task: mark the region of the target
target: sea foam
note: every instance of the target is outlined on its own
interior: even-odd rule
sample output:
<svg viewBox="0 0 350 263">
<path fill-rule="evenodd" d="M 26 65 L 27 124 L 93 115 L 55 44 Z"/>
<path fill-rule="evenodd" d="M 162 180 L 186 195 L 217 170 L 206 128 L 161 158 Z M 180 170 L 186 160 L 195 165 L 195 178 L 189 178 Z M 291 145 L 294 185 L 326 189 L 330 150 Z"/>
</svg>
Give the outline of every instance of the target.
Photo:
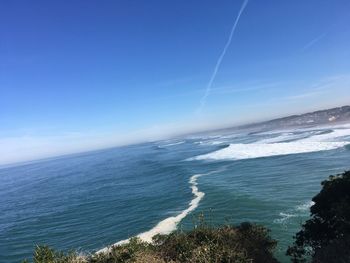
<svg viewBox="0 0 350 263">
<path fill-rule="evenodd" d="M 191 212 L 197 208 L 199 203 L 204 196 L 204 193 L 200 191 L 199 190 L 197 186 L 197 179 L 203 174 L 199 174 L 192 176 L 189 181 L 194 197 L 189 204 L 189 207 L 176 216 L 169 217 L 159 222 L 155 227 L 148 231 L 137 235 L 141 240 L 148 242 L 152 242 L 153 235 L 154 236 L 158 234 L 168 234 L 175 230 L 177 226 L 178 223 L 183 219 Z"/>
<path fill-rule="evenodd" d="M 309 210 L 311 207 L 312 206 L 315 204 L 313 201 L 308 201 L 303 204 L 296 206 L 296 210 L 301 211 L 309 211 Z"/>
<path fill-rule="evenodd" d="M 277 224 L 286 224 L 292 218 L 298 217 L 305 216 L 309 213 L 311 206 L 313 206 L 315 204 L 314 202 L 310 200 L 298 205 L 286 212 L 280 212 L 279 214 L 279 218 L 275 219 L 273 222 Z"/>
<path fill-rule="evenodd" d="M 178 142 L 170 143 L 162 145 L 159 145 L 159 147 L 168 147 L 178 145 L 185 143 L 185 141 L 180 141 Z"/>
<path fill-rule="evenodd" d="M 345 137 L 350 135 L 350 129 L 339 129 L 327 134 L 316 135 L 290 142 L 280 142 L 272 143 L 272 139 L 269 144 L 264 140 L 249 144 L 237 143 L 239 144 L 231 144 L 227 147 L 207 154 L 201 155 L 188 159 L 189 160 L 222 160 L 226 159 L 237 160 L 284 155 L 305 153 L 332 150 L 343 147 L 350 143 L 349 141 L 338 141 L 339 138 Z M 286 138 L 286 135 L 280 135 L 282 140 Z M 292 137 L 288 134 L 289 139 Z M 277 137 L 274 141 L 278 141 Z"/>
<path fill-rule="evenodd" d="M 304 139 L 301 141 L 330 141 L 339 140 L 339 138 L 347 137 L 350 136 L 350 129 L 336 129 L 332 131 L 332 132 L 324 134 L 318 134 Z"/>
<path fill-rule="evenodd" d="M 192 176 L 189 180 L 190 186 L 192 190 L 192 193 L 194 197 L 190 202 L 188 208 L 184 210 L 176 216 L 172 216 L 165 219 L 161 221 L 154 227 L 148 231 L 142 233 L 135 236 L 139 238 L 143 241 L 148 242 L 152 242 L 153 237 L 158 234 L 168 234 L 176 230 L 178 223 L 186 217 L 187 215 L 198 207 L 199 203 L 204 196 L 204 192 L 199 191 L 198 186 L 197 179 L 202 176 L 217 173 L 221 171 L 221 170 L 217 171 L 213 171 L 208 173 L 202 174 L 197 174 Z M 103 248 L 95 253 L 108 253 L 113 246 L 120 245 L 124 244 L 129 242 L 129 238 L 118 242 L 110 246 Z"/>
<path fill-rule="evenodd" d="M 293 141 L 304 138 L 309 134 L 301 133 L 302 134 L 287 133 L 283 133 L 278 136 L 271 138 L 270 138 L 259 140 L 259 143 L 275 143 L 289 141 Z"/>
<path fill-rule="evenodd" d="M 233 159 L 235 160 L 246 159 L 275 156 L 282 155 L 296 154 L 330 150 L 336 149 L 344 146 L 350 142 L 289 142 L 287 143 L 274 143 L 270 144 L 266 143 L 242 144 L 230 144 L 229 147 L 210 153 L 191 158 L 188 160 L 212 160 Z"/>
</svg>

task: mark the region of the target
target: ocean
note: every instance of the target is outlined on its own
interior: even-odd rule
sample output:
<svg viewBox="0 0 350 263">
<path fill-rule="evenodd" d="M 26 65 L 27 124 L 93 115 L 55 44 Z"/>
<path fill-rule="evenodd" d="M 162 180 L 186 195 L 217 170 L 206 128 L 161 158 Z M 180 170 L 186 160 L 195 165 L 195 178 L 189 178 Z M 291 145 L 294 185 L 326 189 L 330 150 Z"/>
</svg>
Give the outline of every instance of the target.
<svg viewBox="0 0 350 263">
<path fill-rule="evenodd" d="M 170 140 L 152 142 L 67 156 L 0 168 L 0 262 L 11 263 L 31 258 L 35 244 L 46 244 L 61 250 L 77 249 L 82 252 L 90 253 L 137 235 L 144 240 L 150 240 L 156 233 L 169 233 L 177 228 L 186 230 L 192 228 L 201 212 L 211 225 L 236 224 L 246 221 L 264 225 L 270 229 L 272 237 L 279 241 L 275 256 L 282 262 L 288 262 L 285 251 L 303 222 L 308 219 L 312 198 L 321 188 L 320 183 L 330 175 L 338 174 L 350 168 L 350 125 L 332 126 L 258 132 L 235 130 L 206 134 L 187 136 Z"/>
</svg>

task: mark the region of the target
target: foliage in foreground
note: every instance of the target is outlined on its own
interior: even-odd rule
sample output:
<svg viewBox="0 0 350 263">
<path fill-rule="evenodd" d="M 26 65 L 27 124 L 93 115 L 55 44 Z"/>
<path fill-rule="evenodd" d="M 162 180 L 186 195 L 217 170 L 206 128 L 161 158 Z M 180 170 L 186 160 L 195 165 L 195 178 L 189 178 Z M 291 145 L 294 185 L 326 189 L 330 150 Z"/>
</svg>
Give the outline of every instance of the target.
<svg viewBox="0 0 350 263">
<path fill-rule="evenodd" d="M 328 180 L 322 182 L 322 190 L 312 199 L 314 204 L 311 208 L 311 218 L 302 226 L 302 230 L 296 234 L 294 245 L 288 248 L 287 255 L 292 256 L 292 262 L 306 262 L 308 258 L 315 263 L 335 263 L 350 262 L 350 170 L 342 174 L 334 176 L 330 176 Z"/>
<path fill-rule="evenodd" d="M 261 226 L 253 225 L 249 223 L 242 223 L 239 227 L 225 226 L 215 229 L 204 225 L 187 233 L 174 233 L 167 236 L 156 236 L 154 240 L 156 248 L 158 248 L 158 252 L 166 261 L 185 262 L 254 262 L 277 262 L 273 256 L 273 251 L 277 243 L 270 237 L 267 229 Z"/>
<path fill-rule="evenodd" d="M 81 256 L 75 252 L 71 252 L 65 253 L 59 251 L 55 251 L 55 250 L 47 246 L 36 246 L 36 247 L 33 254 L 33 262 L 36 263 L 85 263 L 87 262 L 84 257 Z M 29 263 L 29 261 L 24 259 L 23 263 Z"/>
<path fill-rule="evenodd" d="M 128 244 L 111 247 L 108 253 L 95 254 L 82 257 L 77 254 L 72 252 L 67 254 L 56 252 L 50 248 L 45 246 L 35 248 L 34 257 L 34 263 L 120 263 L 125 262 L 146 263 L 163 263 L 167 262 L 176 263 L 190 262 L 199 263 L 219 262 L 256 263 L 274 263 L 278 261 L 273 257 L 273 251 L 276 245 L 276 241 L 269 236 L 269 231 L 264 227 L 247 223 L 243 223 L 237 227 L 231 225 L 215 228 L 202 224 L 191 231 L 187 232 L 177 231 L 168 235 L 159 235 L 154 238 L 153 245 L 143 242 L 136 238 L 132 238 Z"/>
</svg>

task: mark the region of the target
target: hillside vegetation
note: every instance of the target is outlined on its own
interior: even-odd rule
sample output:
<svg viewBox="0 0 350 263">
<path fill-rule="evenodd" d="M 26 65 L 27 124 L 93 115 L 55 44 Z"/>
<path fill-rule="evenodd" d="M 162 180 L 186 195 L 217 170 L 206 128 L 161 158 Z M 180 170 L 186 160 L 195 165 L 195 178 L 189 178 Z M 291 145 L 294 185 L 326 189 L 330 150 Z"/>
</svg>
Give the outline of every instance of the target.
<svg viewBox="0 0 350 263">
<path fill-rule="evenodd" d="M 350 170 L 341 174 L 334 176 L 330 176 L 329 179 L 322 182 L 322 190 L 312 199 L 314 204 L 311 208 L 311 218 L 304 223 L 301 231 L 296 234 L 294 244 L 288 250 L 286 254 L 292 256 L 292 262 L 305 262 L 309 259 L 315 263 L 346 263 L 350 262 Z"/>
<path fill-rule="evenodd" d="M 66 253 L 58 252 L 46 246 L 39 246 L 35 249 L 33 261 L 36 263 L 109 263 L 134 262 L 138 263 L 189 262 L 203 263 L 210 262 L 235 262 L 246 263 L 250 262 L 265 263 L 272 263 L 277 262 L 273 255 L 273 251 L 276 245 L 276 241 L 270 238 L 267 228 L 249 223 L 243 223 L 239 226 L 225 226 L 217 228 L 213 228 L 203 223 L 191 231 L 187 232 L 177 231 L 168 235 L 161 235 L 155 236 L 153 244 L 146 243 L 136 238 L 132 238 L 128 244 L 111 247 L 108 253 L 103 253 L 91 255 L 80 255 L 74 252 Z"/>
</svg>

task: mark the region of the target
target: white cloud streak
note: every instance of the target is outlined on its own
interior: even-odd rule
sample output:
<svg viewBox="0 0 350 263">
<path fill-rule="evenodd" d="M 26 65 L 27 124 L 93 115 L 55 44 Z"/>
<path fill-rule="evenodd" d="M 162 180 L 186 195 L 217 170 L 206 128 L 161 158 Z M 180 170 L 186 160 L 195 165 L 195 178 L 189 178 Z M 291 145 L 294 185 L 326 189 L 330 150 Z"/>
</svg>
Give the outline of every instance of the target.
<svg viewBox="0 0 350 263">
<path fill-rule="evenodd" d="M 324 33 L 320 35 L 313 39 L 305 45 L 302 47 L 301 51 L 304 51 L 312 47 L 313 46 L 327 35 L 327 33 Z"/>
<path fill-rule="evenodd" d="M 228 39 L 221 54 L 218 59 L 213 72 L 210 79 L 208 83 L 204 94 L 202 98 L 201 97 L 200 105 L 197 111 L 201 112 L 206 103 L 207 98 L 210 94 L 211 88 L 223 59 L 232 41 L 233 36 L 241 16 L 245 8 L 248 3 L 248 0 L 244 0 L 244 1 L 241 7 L 233 25 Z"/>
</svg>

